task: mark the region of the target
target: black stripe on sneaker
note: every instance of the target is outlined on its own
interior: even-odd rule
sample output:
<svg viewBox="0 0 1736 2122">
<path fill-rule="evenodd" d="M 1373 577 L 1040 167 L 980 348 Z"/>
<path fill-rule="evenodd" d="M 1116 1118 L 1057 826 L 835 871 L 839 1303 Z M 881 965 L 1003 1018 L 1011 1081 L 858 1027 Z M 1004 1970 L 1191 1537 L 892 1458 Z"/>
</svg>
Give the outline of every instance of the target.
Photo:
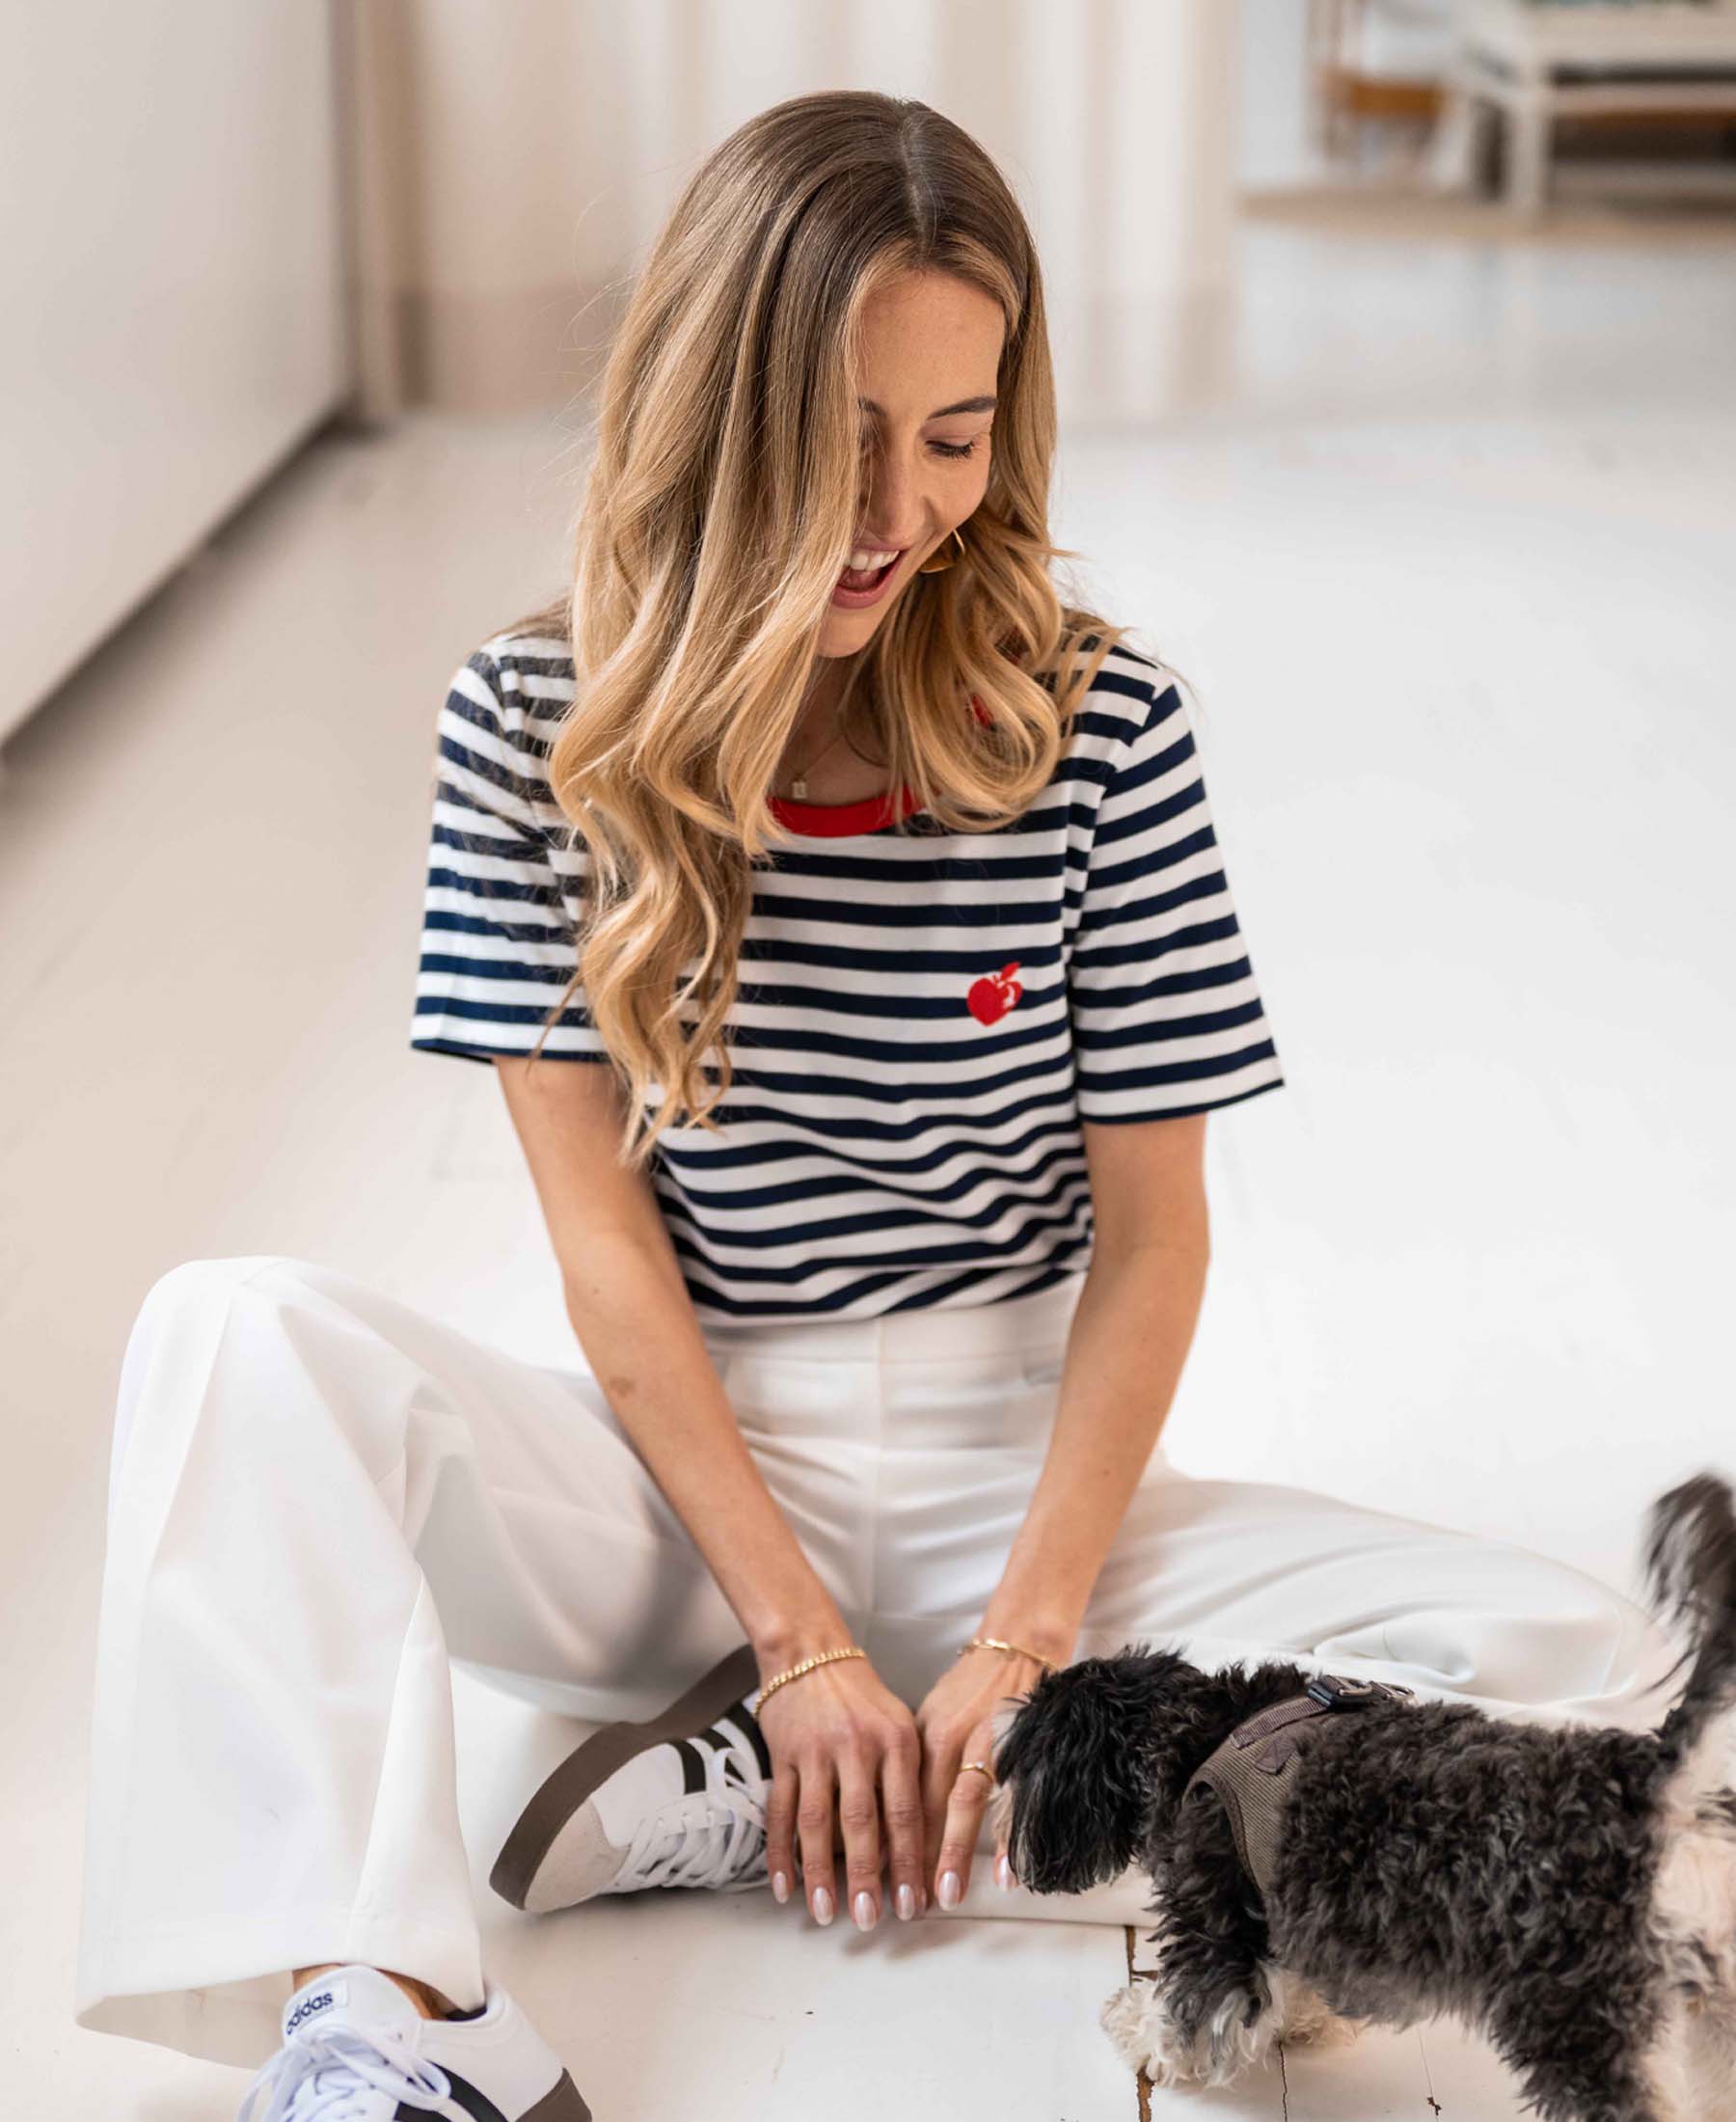
<svg viewBox="0 0 1736 2122">
<path fill-rule="evenodd" d="M 694 1794 L 708 1787 L 704 1758 L 698 1749 L 686 1738 L 678 1738 L 672 1741 L 683 1763 L 684 1775 L 684 1794 Z"/>
<path fill-rule="evenodd" d="M 769 1779 L 771 1775 L 769 1752 L 755 1720 L 737 1703 L 720 1718 L 713 1728 L 725 1740 L 739 1748 L 746 1742 L 750 1746 L 762 1776 Z"/>
<path fill-rule="evenodd" d="M 509 2118 L 482 2092 L 446 2066 L 442 2066 L 449 2081 L 449 2098 L 475 2122 L 509 2122 Z M 425 2107 L 400 2101 L 394 2111 L 394 2122 L 426 2122 L 428 2110 Z"/>
<path fill-rule="evenodd" d="M 749 1743 L 762 1777 L 771 1780 L 772 1766 L 768 1749 L 755 1720 L 744 1712 L 739 1715 L 732 1711 L 695 1737 L 695 1743 L 712 1742 L 721 1751 L 740 1750 L 745 1740 Z"/>
<path fill-rule="evenodd" d="M 757 1719 L 741 1703 L 731 1713 L 733 1721 L 746 1730 L 753 1749 L 762 1775 L 768 1782 L 772 1779 L 773 1771 L 768 1745 L 760 1728 Z"/>
</svg>

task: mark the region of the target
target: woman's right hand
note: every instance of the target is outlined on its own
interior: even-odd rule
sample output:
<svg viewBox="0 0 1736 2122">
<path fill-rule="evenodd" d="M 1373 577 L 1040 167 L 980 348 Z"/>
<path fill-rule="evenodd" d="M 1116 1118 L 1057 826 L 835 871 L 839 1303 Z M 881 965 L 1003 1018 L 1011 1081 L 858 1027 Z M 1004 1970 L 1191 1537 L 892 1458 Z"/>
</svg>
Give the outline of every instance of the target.
<svg viewBox="0 0 1736 2122">
<path fill-rule="evenodd" d="M 768 1874 L 779 1902 L 787 1900 L 795 1872 L 793 1845 L 799 1838 L 801 1874 L 810 1911 L 822 1924 L 831 1922 L 837 1908 L 834 1829 L 840 1830 L 845 1860 L 845 1899 L 859 1929 L 871 1929 L 882 1913 L 881 1872 L 888 1861 L 893 1903 L 906 1921 L 928 1906 L 924 1876 L 924 1818 L 920 1787 L 921 1740 L 911 1710 L 883 1684 L 865 1657 L 830 1661 L 780 1686 L 755 1712 L 773 1764 L 766 1809 Z"/>
</svg>

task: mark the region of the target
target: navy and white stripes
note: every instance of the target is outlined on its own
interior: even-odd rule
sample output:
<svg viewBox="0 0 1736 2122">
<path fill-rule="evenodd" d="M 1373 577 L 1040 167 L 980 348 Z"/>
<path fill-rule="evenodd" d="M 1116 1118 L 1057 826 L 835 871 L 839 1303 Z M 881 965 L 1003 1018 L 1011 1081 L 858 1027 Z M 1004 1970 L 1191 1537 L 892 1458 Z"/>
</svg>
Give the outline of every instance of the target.
<svg viewBox="0 0 1736 2122">
<path fill-rule="evenodd" d="M 1126 1124 L 1236 1102 L 1284 1081 L 1218 851 L 1186 703 L 1160 665 L 1127 647 L 1114 648 L 1077 713 L 1052 780 L 1022 816 L 994 833 L 947 833 L 920 811 L 901 838 L 889 804 L 774 806 L 791 836 L 757 873 L 728 1034 L 735 1073 L 717 1136 L 696 1126 L 660 1135 L 650 1173 L 695 1309 L 704 1319 L 775 1322 L 992 1302 L 1043 1288 L 1089 1264 L 1093 1225 L 1081 1123 Z M 454 675 L 443 708 L 412 1046 L 478 1060 L 529 1051 L 571 971 L 589 857 L 552 799 L 543 763 L 573 689 L 572 663 L 558 640 L 505 634 L 483 644 Z M 567 1009 L 542 1047 L 547 1059 L 607 1060 L 583 1000 Z"/>
</svg>

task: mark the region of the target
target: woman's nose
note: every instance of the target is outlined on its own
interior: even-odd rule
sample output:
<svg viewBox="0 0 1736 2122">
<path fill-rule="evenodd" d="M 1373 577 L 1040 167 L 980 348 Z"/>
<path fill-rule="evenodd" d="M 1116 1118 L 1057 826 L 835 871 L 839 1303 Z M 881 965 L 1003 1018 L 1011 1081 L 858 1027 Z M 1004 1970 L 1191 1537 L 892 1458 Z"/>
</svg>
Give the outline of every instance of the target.
<svg viewBox="0 0 1736 2122">
<path fill-rule="evenodd" d="M 901 466 L 882 466 L 865 484 L 858 503 L 858 523 L 903 547 L 917 542 L 926 514 L 917 478 L 911 468 Z"/>
</svg>

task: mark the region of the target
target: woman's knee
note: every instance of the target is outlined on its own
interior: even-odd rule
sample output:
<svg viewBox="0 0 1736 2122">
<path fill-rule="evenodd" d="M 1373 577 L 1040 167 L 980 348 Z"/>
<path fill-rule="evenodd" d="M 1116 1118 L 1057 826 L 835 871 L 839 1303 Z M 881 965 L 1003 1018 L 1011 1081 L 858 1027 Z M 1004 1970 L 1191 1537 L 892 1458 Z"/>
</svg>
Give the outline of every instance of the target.
<svg viewBox="0 0 1736 2122">
<path fill-rule="evenodd" d="M 269 1274 L 280 1286 L 305 1278 L 312 1265 L 287 1256 L 262 1255 L 197 1257 L 177 1264 L 159 1275 L 148 1290 L 138 1314 L 141 1322 L 194 1310 L 226 1309 L 239 1290 Z"/>
<path fill-rule="evenodd" d="M 1433 1598 L 1419 1585 L 1412 1603 L 1382 1624 L 1387 1654 L 1435 1674 L 1448 1689 L 1540 1709 L 1569 1704 L 1584 1708 L 1625 1694 L 1653 1639 L 1654 1625 L 1642 1610 L 1605 1581 L 1562 1561 L 1528 1550 L 1478 1544 L 1463 1559 L 1469 1566 L 1448 1595 Z"/>
<path fill-rule="evenodd" d="M 390 1466 L 402 1448 L 402 1414 L 410 1395 L 401 1359 L 345 1299 L 343 1280 L 313 1262 L 283 1255 L 238 1255 L 189 1259 L 165 1271 L 148 1290 L 127 1346 L 116 1413 L 113 1464 L 117 1473 L 140 1420 L 183 1431 L 197 1422 L 254 1427 L 336 1422 L 369 1467 Z"/>
</svg>

